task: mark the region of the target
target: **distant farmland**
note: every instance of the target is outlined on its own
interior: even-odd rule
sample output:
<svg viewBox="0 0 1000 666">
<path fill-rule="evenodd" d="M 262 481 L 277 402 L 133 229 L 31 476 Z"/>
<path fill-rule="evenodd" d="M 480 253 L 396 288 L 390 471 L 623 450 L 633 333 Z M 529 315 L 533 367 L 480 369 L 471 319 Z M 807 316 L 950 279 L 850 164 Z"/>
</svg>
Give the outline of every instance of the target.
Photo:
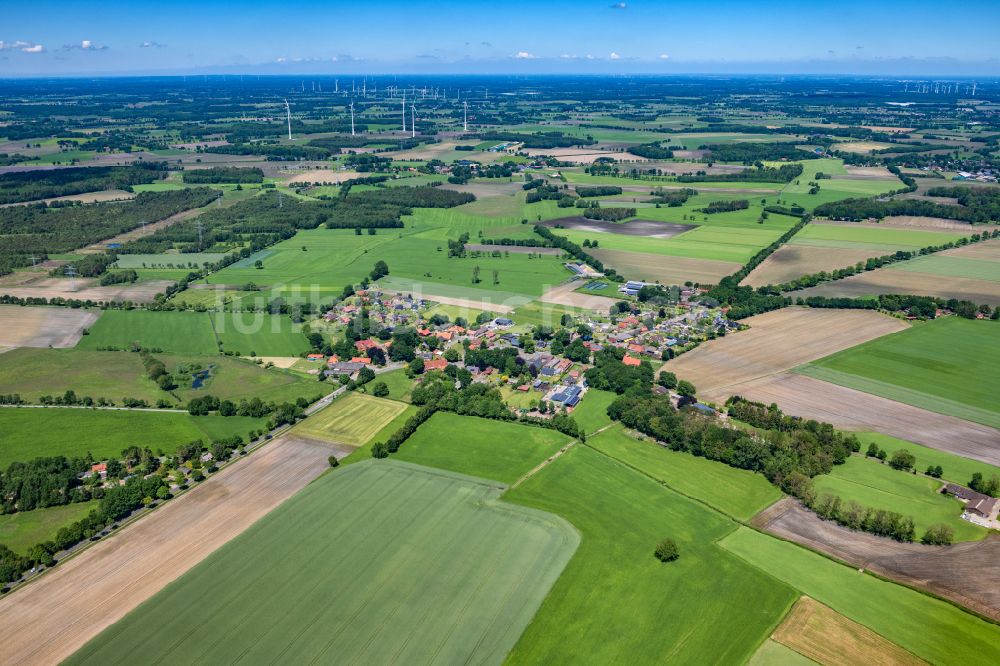
<svg viewBox="0 0 1000 666">
<path fill-rule="evenodd" d="M 298 663 L 501 663 L 576 548 L 580 537 L 564 521 L 539 511 L 495 503 L 501 488 L 488 482 L 393 461 L 367 461 L 338 470 L 316 481 L 75 653 L 67 664 L 124 662 L 154 645 L 170 663 L 231 663 L 236 661 Z"/>
</svg>

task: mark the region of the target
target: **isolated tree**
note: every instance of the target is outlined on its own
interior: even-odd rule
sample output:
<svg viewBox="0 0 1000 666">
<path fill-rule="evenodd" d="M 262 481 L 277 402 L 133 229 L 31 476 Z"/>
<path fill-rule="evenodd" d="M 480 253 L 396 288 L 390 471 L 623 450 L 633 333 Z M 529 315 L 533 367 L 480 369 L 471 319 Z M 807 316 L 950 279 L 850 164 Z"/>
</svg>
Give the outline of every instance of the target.
<svg viewBox="0 0 1000 666">
<path fill-rule="evenodd" d="M 493 277 L 493 284 L 495 285 L 499 284 L 499 275 L 498 270 L 493 269 L 495 270 L 492 271 Z"/>
<path fill-rule="evenodd" d="M 339 460 L 333 455 L 332 455 L 328 457 L 328 463 L 331 468 L 334 468 L 339 466 Z"/>
<path fill-rule="evenodd" d="M 915 456 L 905 449 L 900 449 L 893 453 L 889 461 L 889 465 L 895 469 L 902 471 L 907 471 L 912 469 L 916 461 Z"/>
<path fill-rule="evenodd" d="M 670 562 L 679 558 L 679 550 L 677 544 L 671 539 L 667 538 L 660 542 L 656 547 L 654 551 L 654 556 L 662 562 Z"/>
<path fill-rule="evenodd" d="M 385 382 L 378 382 L 373 385 L 372 394 L 377 397 L 384 397 L 388 396 L 390 392 L 388 387 Z"/>
<path fill-rule="evenodd" d="M 384 442 L 376 442 L 373 446 L 371 452 L 373 458 L 380 459 L 387 458 L 389 454 L 387 446 Z"/>
<path fill-rule="evenodd" d="M 476 284 L 480 282 L 479 274 L 480 276 L 480 268 L 477 264 L 472 271 L 472 284 Z"/>
</svg>

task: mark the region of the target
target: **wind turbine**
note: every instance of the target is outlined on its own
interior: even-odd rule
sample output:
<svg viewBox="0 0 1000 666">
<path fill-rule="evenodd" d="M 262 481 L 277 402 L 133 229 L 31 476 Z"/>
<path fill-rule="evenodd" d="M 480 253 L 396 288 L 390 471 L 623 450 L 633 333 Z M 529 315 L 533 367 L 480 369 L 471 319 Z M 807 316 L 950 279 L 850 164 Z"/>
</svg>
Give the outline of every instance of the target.
<svg viewBox="0 0 1000 666">
<path fill-rule="evenodd" d="M 468 105 L 467 101 L 463 102 L 464 112 L 463 128 L 465 132 L 468 132 Z"/>
<path fill-rule="evenodd" d="M 284 101 L 286 108 L 286 112 L 288 132 L 288 140 L 291 141 L 292 139 L 291 123 L 290 112 L 290 107 L 286 98 Z"/>
<path fill-rule="evenodd" d="M 406 130 L 406 112 L 405 114 L 406 106 L 405 90 L 402 99 L 402 130 L 405 134 Z"/>
<path fill-rule="evenodd" d="M 350 104 L 351 122 L 351 133 L 353 137 L 355 134 L 355 124 L 354 107 L 354 103 L 352 100 Z"/>
<path fill-rule="evenodd" d="M 411 102 L 411 137 L 415 138 L 416 134 L 415 127 L 415 106 Z"/>
</svg>

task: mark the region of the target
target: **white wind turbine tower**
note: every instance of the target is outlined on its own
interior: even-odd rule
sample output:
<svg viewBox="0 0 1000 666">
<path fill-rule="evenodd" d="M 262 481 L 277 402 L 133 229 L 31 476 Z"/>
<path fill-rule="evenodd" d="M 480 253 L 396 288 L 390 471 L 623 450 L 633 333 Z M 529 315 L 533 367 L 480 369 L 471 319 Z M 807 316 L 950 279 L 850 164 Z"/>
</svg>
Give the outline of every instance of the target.
<svg viewBox="0 0 1000 666">
<path fill-rule="evenodd" d="M 402 130 L 405 134 L 406 130 L 406 112 L 405 114 L 406 107 L 406 103 L 405 90 L 402 99 Z"/>
<path fill-rule="evenodd" d="M 355 124 L 354 107 L 354 103 L 352 100 L 350 104 L 351 122 L 351 133 L 353 137 L 355 134 Z"/>
<path fill-rule="evenodd" d="M 463 128 L 465 132 L 468 132 L 468 105 L 467 101 L 463 102 L 464 111 Z"/>
<path fill-rule="evenodd" d="M 415 105 L 411 103 L 411 137 L 415 138 L 416 134 L 415 127 Z"/>
<path fill-rule="evenodd" d="M 284 101 L 286 108 L 286 113 L 288 133 L 288 140 L 291 141 L 292 139 L 291 123 L 290 112 L 290 107 L 286 98 Z"/>
</svg>

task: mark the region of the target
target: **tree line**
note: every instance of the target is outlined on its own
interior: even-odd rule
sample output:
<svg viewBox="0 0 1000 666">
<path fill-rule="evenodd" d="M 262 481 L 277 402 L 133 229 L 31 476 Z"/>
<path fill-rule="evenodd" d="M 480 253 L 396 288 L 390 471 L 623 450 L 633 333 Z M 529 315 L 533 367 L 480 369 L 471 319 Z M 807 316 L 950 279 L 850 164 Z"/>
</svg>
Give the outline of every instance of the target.
<svg viewBox="0 0 1000 666">
<path fill-rule="evenodd" d="M 110 189 L 118 189 L 130 191 L 133 185 L 150 183 L 163 178 L 167 175 L 167 164 L 163 162 L 149 162 L 141 161 L 129 166 L 83 167 L 51 170 L 47 171 L 29 171 L 0 174 L 0 204 L 14 203 L 79 194 Z"/>
</svg>

